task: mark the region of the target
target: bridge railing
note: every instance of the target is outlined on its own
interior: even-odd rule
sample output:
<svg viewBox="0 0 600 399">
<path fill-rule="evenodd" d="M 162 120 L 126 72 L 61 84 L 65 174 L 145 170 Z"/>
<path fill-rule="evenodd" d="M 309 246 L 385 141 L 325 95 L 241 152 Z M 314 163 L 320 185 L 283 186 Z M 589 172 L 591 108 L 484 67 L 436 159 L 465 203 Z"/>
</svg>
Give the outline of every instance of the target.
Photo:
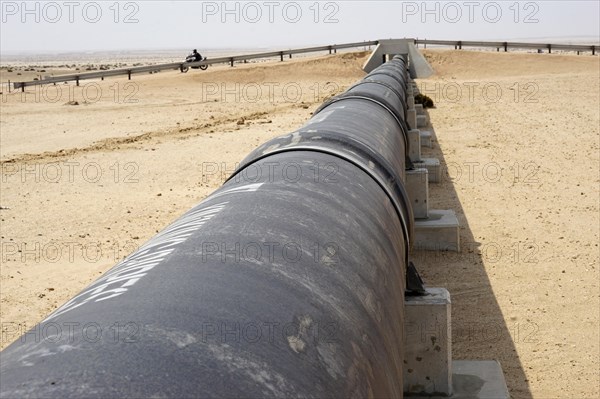
<svg viewBox="0 0 600 399">
<path fill-rule="evenodd" d="M 436 40 L 422 39 L 416 39 L 415 44 L 431 45 L 454 46 L 455 48 L 462 49 L 462 47 L 477 47 L 502 48 L 507 52 L 509 48 L 516 49 L 547 49 L 551 52 L 553 50 L 560 50 L 584 52 L 590 51 L 594 55 L 596 54 L 596 50 L 600 47 L 599 43 L 595 45 L 571 44 L 533 43 L 515 42 L 475 41 Z"/>
</svg>

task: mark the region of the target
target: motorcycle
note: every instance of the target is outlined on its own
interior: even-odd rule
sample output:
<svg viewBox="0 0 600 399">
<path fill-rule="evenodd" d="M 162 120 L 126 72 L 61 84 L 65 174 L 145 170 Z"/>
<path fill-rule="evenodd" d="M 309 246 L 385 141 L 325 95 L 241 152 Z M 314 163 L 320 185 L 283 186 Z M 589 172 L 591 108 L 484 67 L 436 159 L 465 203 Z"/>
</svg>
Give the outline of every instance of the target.
<svg viewBox="0 0 600 399">
<path fill-rule="evenodd" d="M 181 72 L 186 73 L 188 72 L 190 68 L 194 69 L 198 69 L 205 70 L 208 68 L 208 64 L 202 64 L 204 65 L 192 66 L 190 67 L 182 65 L 181 70 Z M 186 57 L 185 62 L 189 63 L 208 60 L 207 59 L 207 57 L 203 57 L 199 60 L 197 61 L 192 53 Z"/>
</svg>

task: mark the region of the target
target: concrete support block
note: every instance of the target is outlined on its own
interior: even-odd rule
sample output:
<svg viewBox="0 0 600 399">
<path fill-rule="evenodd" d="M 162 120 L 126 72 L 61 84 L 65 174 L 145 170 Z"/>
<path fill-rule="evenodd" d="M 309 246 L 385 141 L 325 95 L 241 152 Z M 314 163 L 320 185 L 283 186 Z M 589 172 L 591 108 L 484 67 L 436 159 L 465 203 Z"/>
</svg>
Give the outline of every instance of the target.
<svg viewBox="0 0 600 399">
<path fill-rule="evenodd" d="M 407 90 L 407 109 L 410 109 L 415 107 L 414 95 L 413 95 L 411 90 L 410 94 Z"/>
<path fill-rule="evenodd" d="M 503 372 L 499 362 L 493 360 L 475 361 L 461 360 L 452 362 L 453 374 L 453 386 L 454 392 L 453 399 L 465 399 L 469 398 L 482 399 L 494 398 L 495 399 L 508 399 L 510 398 Z"/>
<path fill-rule="evenodd" d="M 420 138 L 421 146 L 431 148 L 433 148 L 432 135 L 431 131 L 420 130 Z"/>
<path fill-rule="evenodd" d="M 407 296 L 405 303 L 405 355 L 403 375 L 404 393 L 409 394 L 431 395 L 435 394 L 445 396 L 452 396 L 451 300 L 449 292 L 443 288 L 427 288 L 425 296 Z"/>
<path fill-rule="evenodd" d="M 407 170 L 406 175 L 405 185 L 408 196 L 411 203 L 415 219 L 427 219 L 429 215 L 428 212 L 428 170 L 422 167 L 421 169 Z"/>
<path fill-rule="evenodd" d="M 421 104 L 415 104 L 414 108 L 416 109 L 417 113 L 417 115 L 425 115 L 425 111 L 423 105 Z"/>
<path fill-rule="evenodd" d="M 454 210 L 429 210 L 429 215 L 428 219 L 420 219 L 415 222 L 415 249 L 420 250 L 447 251 L 460 252 L 459 222 Z"/>
<path fill-rule="evenodd" d="M 500 364 L 494 360 L 473 361 L 465 360 L 455 360 L 452 363 L 453 376 L 452 374 L 453 388 L 453 392 L 452 399 L 508 399 L 510 398 L 503 373 Z M 415 394 L 405 394 L 404 397 L 411 398 L 423 397 L 423 395 Z M 448 399 L 448 396 L 426 396 L 431 399 Z"/>
<path fill-rule="evenodd" d="M 423 128 L 428 126 L 429 122 L 428 117 L 425 115 L 417 115 L 417 128 Z"/>
<path fill-rule="evenodd" d="M 416 110 L 413 108 L 407 110 L 407 123 L 410 129 L 417 129 L 417 117 Z"/>
<path fill-rule="evenodd" d="M 409 157 L 412 162 L 419 162 L 421 159 L 421 132 L 416 129 L 412 130 L 409 130 L 407 134 L 409 143 Z"/>
<path fill-rule="evenodd" d="M 442 179 L 442 170 L 441 165 L 439 159 L 435 158 L 423 158 L 423 156 L 419 162 L 414 163 L 414 168 L 425 168 L 428 170 L 429 182 L 432 183 L 440 183 Z"/>
</svg>

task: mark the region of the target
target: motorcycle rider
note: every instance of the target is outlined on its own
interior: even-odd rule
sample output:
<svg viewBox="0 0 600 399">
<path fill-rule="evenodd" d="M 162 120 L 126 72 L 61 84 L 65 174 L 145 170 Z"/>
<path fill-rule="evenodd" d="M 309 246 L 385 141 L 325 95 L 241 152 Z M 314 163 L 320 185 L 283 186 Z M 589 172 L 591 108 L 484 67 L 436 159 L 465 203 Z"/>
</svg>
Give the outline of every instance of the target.
<svg viewBox="0 0 600 399">
<path fill-rule="evenodd" d="M 193 61 L 200 61 L 202 60 L 202 56 L 197 52 L 197 48 L 196 50 L 195 48 L 190 56 L 193 57 Z"/>
<path fill-rule="evenodd" d="M 188 55 L 185 60 L 186 63 L 192 63 L 204 61 L 206 60 L 206 57 L 202 57 L 195 48 L 190 55 Z M 180 68 L 183 73 L 187 72 L 190 68 L 195 69 L 206 70 L 208 67 L 208 63 L 202 63 L 202 65 L 200 65 L 186 66 L 185 64 L 181 64 Z"/>
</svg>

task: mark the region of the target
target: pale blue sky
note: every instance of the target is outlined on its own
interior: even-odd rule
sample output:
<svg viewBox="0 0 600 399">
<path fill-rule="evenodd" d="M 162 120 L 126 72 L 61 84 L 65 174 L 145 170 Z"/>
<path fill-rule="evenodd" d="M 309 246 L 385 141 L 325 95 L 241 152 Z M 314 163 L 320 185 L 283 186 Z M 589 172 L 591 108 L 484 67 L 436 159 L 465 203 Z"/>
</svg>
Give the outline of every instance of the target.
<svg viewBox="0 0 600 399">
<path fill-rule="evenodd" d="M 574 40 L 583 37 L 589 42 L 598 43 L 600 34 L 600 1 L 453 1 L 268 1 L 242 2 L 202 1 L 54 1 L 27 2 L 25 11 L 21 1 L 9 1 L 1 0 L 0 52 L 5 53 L 19 51 L 34 52 L 99 50 L 193 48 L 281 48 L 390 38 L 413 37 L 437 39 L 476 40 L 499 40 L 549 38 L 565 38 Z"/>
</svg>

